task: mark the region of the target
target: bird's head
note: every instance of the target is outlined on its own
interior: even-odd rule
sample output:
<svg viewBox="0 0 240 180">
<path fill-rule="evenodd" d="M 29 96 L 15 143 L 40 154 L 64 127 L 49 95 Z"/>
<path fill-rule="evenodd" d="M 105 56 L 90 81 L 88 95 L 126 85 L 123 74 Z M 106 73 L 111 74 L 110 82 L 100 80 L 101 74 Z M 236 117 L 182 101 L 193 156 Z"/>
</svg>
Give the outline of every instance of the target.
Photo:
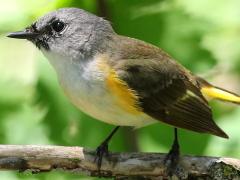
<svg viewBox="0 0 240 180">
<path fill-rule="evenodd" d="M 100 17 L 96 16 L 81 9 L 75 8 L 64 8 L 49 13 L 39 19 L 31 25 L 22 31 L 14 32 L 9 34 L 8 37 L 22 39 L 26 39 L 32 42 L 45 54 L 51 53 L 60 56 L 74 58 L 79 58 L 79 56 L 90 56 L 98 51 L 102 50 L 104 42 L 111 37 L 114 33 L 111 26 L 109 22 Z"/>
</svg>

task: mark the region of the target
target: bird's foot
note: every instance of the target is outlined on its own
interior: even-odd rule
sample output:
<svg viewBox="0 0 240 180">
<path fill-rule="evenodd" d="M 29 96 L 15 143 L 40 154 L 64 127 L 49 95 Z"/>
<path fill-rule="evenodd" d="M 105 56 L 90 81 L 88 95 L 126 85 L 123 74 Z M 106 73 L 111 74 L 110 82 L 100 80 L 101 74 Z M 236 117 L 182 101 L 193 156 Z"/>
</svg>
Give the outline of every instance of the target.
<svg viewBox="0 0 240 180">
<path fill-rule="evenodd" d="M 102 144 L 98 146 L 96 150 L 96 156 L 94 162 L 97 163 L 98 173 L 100 177 L 101 175 L 101 169 L 102 161 L 104 156 L 107 157 L 109 156 L 108 143 L 109 142 L 103 141 L 105 142 L 101 143 Z"/>
<path fill-rule="evenodd" d="M 171 176 L 171 175 L 176 174 L 177 168 L 179 161 L 180 154 L 179 149 L 176 149 L 173 147 L 166 156 L 164 160 L 164 164 L 166 165 L 167 169 L 167 174 Z"/>
<path fill-rule="evenodd" d="M 180 154 L 180 149 L 178 141 L 177 131 L 176 127 L 174 130 L 175 138 L 174 136 L 174 141 L 172 145 L 171 150 L 169 152 L 166 156 L 164 160 L 164 164 L 166 165 L 167 169 L 167 174 L 170 176 L 174 175 L 179 174 L 178 171 L 179 160 Z"/>
<path fill-rule="evenodd" d="M 186 169 L 181 165 L 180 160 L 180 152 L 175 150 L 176 149 L 171 149 L 164 159 L 164 163 L 166 167 L 166 174 L 168 178 L 173 179 L 187 179 L 188 175 Z"/>
<path fill-rule="evenodd" d="M 100 146 L 97 147 L 96 152 L 96 156 L 94 162 L 97 163 L 98 175 L 100 177 L 102 176 L 101 172 L 101 168 L 102 162 L 104 155 L 105 157 L 109 157 L 109 155 L 108 144 L 114 134 L 116 133 L 120 126 L 116 126 L 109 135 L 100 145 Z"/>
</svg>

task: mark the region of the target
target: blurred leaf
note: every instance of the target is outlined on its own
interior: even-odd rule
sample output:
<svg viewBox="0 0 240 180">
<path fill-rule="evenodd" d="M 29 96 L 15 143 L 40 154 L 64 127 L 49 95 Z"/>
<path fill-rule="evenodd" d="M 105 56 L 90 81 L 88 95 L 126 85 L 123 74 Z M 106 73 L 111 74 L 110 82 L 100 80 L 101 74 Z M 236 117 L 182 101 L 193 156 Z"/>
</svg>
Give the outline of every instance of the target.
<svg viewBox="0 0 240 180">
<path fill-rule="evenodd" d="M 238 127 L 240 114 L 240 109 L 236 109 L 235 111 L 220 118 L 219 125 L 219 126 L 223 128 L 226 133 L 228 134 L 230 139 L 225 139 L 217 137 L 212 136 L 210 140 L 206 150 L 205 153 L 206 154 L 213 156 L 219 156 L 234 157 L 238 158 L 240 155 L 240 151 L 239 132 L 239 125 Z"/>
<path fill-rule="evenodd" d="M 37 80 L 36 65 L 36 59 L 35 61 L 36 55 L 35 50 L 31 44 L 24 41 L 14 41 L 6 38 L 2 38 L 0 42 L 0 47 L 1 51 L 0 56 L 0 70 L 1 74 L 0 79 L 0 104 L 9 104 L 18 103 L 25 100 L 29 100 L 33 97 L 34 89 Z"/>
<path fill-rule="evenodd" d="M 229 1 L 221 0 L 210 0 L 212 1 L 206 0 L 200 0 L 202 1 L 196 0 L 176 0 L 177 4 L 182 8 L 188 13 L 195 17 L 207 20 L 208 21 L 214 22 L 216 24 L 224 26 L 224 27 L 229 26 L 234 26 L 240 23 L 240 18 L 239 20 L 240 13 L 239 9 L 240 5 L 240 1 L 238 0 L 227 0 Z"/>
<path fill-rule="evenodd" d="M 47 137 L 48 133 L 46 128 L 41 122 L 41 121 L 46 113 L 46 110 L 42 108 L 38 107 L 33 107 L 26 105 L 24 105 L 16 111 L 11 113 L 3 119 L 1 120 L 5 123 L 3 125 L 5 130 L 4 134 L 6 139 L 4 140 L 8 143 L 13 144 L 51 144 Z"/>
</svg>

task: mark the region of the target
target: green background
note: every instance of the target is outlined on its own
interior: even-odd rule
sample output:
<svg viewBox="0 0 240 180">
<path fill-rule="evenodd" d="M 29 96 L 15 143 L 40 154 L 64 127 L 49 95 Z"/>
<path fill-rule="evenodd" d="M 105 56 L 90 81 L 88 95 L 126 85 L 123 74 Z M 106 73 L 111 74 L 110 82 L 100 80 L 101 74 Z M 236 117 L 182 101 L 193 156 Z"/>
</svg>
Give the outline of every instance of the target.
<svg viewBox="0 0 240 180">
<path fill-rule="evenodd" d="M 49 63 L 37 49 L 27 41 L 10 39 L 5 37 L 8 32 L 20 30 L 32 23 L 40 16 L 49 11 L 62 7 L 79 7 L 109 19 L 117 33 L 140 39 L 158 46 L 165 50 L 181 63 L 195 73 L 204 77 L 212 83 L 240 94 L 240 10 L 240 0 L 150 0 L 83 0 L 79 1 L 69 0 L 0 0 L 0 144 L 48 144 L 72 146 L 82 146 L 95 149 L 108 134 L 112 126 L 93 119 L 84 114 L 71 105 L 64 95 L 58 84 L 55 73 Z M 240 157 L 240 138 L 239 134 L 240 116 L 240 108 L 234 105 L 215 101 L 210 103 L 213 109 L 214 118 L 219 126 L 224 129 L 231 138 L 228 140 L 204 134 L 194 133 L 180 129 L 180 141 L 182 154 Z M 134 131 L 127 128 L 120 129 L 109 146 L 112 151 L 120 151 L 168 152 L 173 138 L 172 128 L 160 123 Z M 25 179 L 29 180 L 42 179 L 89 179 L 91 178 L 60 172 L 53 172 L 34 175 L 27 173 L 0 172 L 0 179 L 9 180 Z"/>
</svg>

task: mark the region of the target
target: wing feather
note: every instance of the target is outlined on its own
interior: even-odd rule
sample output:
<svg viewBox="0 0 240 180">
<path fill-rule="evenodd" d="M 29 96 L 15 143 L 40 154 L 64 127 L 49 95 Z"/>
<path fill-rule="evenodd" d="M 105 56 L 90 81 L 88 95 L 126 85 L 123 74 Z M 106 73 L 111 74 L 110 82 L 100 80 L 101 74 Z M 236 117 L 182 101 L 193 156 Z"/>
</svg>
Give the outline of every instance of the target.
<svg viewBox="0 0 240 180">
<path fill-rule="evenodd" d="M 206 100 L 203 96 L 193 75 L 160 49 L 144 42 L 128 38 L 120 37 L 119 42 L 124 39 L 123 43 L 118 43 L 121 45 L 119 54 L 113 62 L 113 66 L 118 75 L 131 89 L 135 91 L 139 98 L 139 104 L 144 112 L 150 116 L 158 120 L 173 126 L 186 129 L 197 132 L 204 133 L 208 133 L 226 138 L 228 137 L 215 123 L 212 118 L 212 112 Z"/>
</svg>

